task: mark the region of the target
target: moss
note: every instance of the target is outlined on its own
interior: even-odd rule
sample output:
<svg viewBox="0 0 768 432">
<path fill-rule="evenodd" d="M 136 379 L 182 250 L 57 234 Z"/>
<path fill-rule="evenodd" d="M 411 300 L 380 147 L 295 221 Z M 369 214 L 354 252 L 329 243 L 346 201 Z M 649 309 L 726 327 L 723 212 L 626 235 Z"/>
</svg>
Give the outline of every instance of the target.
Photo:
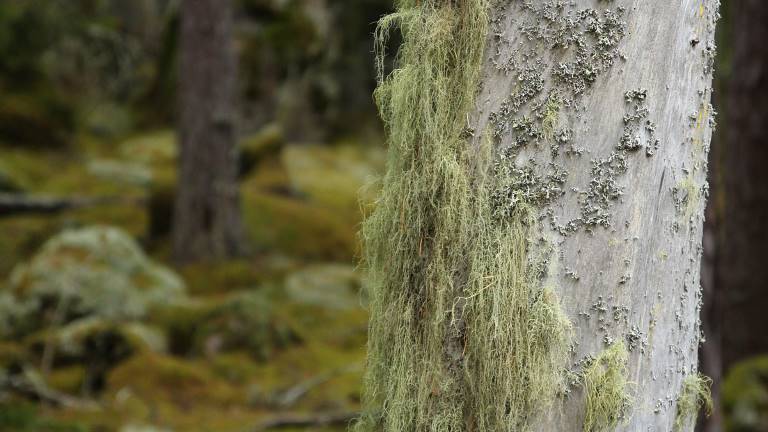
<svg viewBox="0 0 768 432">
<path fill-rule="evenodd" d="M 109 374 L 107 379 L 108 393 L 113 395 L 122 390 L 128 390 L 142 400 L 157 402 L 168 402 L 178 407 L 182 407 L 200 404 L 209 404 L 213 406 L 223 407 L 243 399 L 243 394 L 226 382 L 217 378 L 204 365 L 157 354 L 147 354 L 136 356 L 120 365 Z"/>
<path fill-rule="evenodd" d="M 713 402 L 711 392 L 712 379 L 698 373 L 689 375 L 684 378 L 680 392 L 677 399 L 677 405 L 675 418 L 673 426 L 675 432 L 683 430 L 688 425 L 690 421 L 695 420 L 700 410 L 705 407 L 707 415 L 711 414 L 713 407 Z"/>
<path fill-rule="evenodd" d="M 467 143 L 467 116 L 474 106 L 488 27 L 488 1 L 476 0 L 457 2 L 400 0 L 397 12 L 380 20 L 376 43 L 381 54 L 390 28 L 399 27 L 404 40 L 397 57 L 399 65 L 387 78 L 383 76 L 383 55 L 379 57 L 380 84 L 375 94 L 388 134 L 389 152 L 381 195 L 361 229 L 371 316 L 362 416 L 355 429 L 359 431 L 505 431 L 529 429 L 529 420 L 550 404 L 562 387 L 571 327 L 552 292 L 543 288 L 533 243 L 537 224 L 529 209 L 536 203 L 522 203 L 513 213 L 497 214 L 491 196 L 501 180 L 487 174 L 492 157 L 488 139 L 478 149 Z"/>
<path fill-rule="evenodd" d="M 8 341 L 0 341 L 0 370 L 13 365 L 17 365 L 25 361 L 26 361 L 27 355 L 22 345 Z"/>
<path fill-rule="evenodd" d="M 283 195 L 249 190 L 246 184 L 243 196 L 243 204 L 244 218 L 251 241 L 256 247 L 301 258 L 323 259 L 347 261 L 354 257 L 357 245 L 353 229 L 345 220 L 332 211 L 293 197 L 287 197 Z"/>
<path fill-rule="evenodd" d="M 629 394 L 628 372 L 627 368 L 628 354 L 623 342 L 617 342 L 599 354 L 582 372 L 582 378 L 586 399 L 585 415 L 583 427 L 584 432 L 593 432 L 613 430 L 626 418 L 632 400 Z"/>
<path fill-rule="evenodd" d="M 39 408 L 31 403 L 11 401 L 0 402 L 0 430 L 18 432 L 88 432 L 90 429 L 76 421 L 63 421 L 47 418 L 41 413 Z"/>
<path fill-rule="evenodd" d="M 276 124 L 269 124 L 254 134 L 244 137 L 238 144 L 240 151 L 240 174 L 243 175 L 247 174 L 259 164 L 263 160 L 268 157 L 278 154 L 284 143 L 284 139 L 283 132 L 280 126 Z"/>
<path fill-rule="evenodd" d="M 74 365 L 72 366 L 54 369 L 47 377 L 47 383 L 54 389 L 69 394 L 77 394 L 81 392 L 86 376 L 86 368 L 81 365 Z"/>
<path fill-rule="evenodd" d="M 188 281 L 188 289 L 191 295 L 206 295 L 216 293 L 221 294 L 238 290 L 256 288 L 268 278 L 273 277 L 275 273 L 265 263 L 246 259 L 233 260 L 215 263 L 202 263 L 190 265 L 180 268 L 179 271 L 184 280 Z"/>
<path fill-rule="evenodd" d="M 170 353 L 183 356 L 213 356 L 223 352 L 246 351 L 256 360 L 264 361 L 271 358 L 274 352 L 298 342 L 299 338 L 292 325 L 290 317 L 286 317 L 278 308 L 273 307 L 273 302 L 265 293 L 258 291 L 241 291 L 222 297 L 209 298 L 159 309 L 153 314 L 152 321 L 155 325 L 165 330 L 170 346 Z"/>
<path fill-rule="evenodd" d="M 768 356 L 764 355 L 750 358 L 734 365 L 727 373 L 722 385 L 722 392 L 723 410 L 725 418 L 725 430 L 737 432 L 757 431 L 768 430 Z"/>
</svg>

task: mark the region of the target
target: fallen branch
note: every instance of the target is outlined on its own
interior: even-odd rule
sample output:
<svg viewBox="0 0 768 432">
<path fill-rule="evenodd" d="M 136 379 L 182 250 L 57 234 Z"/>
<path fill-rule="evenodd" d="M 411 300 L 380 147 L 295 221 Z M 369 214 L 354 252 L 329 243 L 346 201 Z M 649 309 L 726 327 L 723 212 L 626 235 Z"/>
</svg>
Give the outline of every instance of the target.
<svg viewBox="0 0 768 432">
<path fill-rule="evenodd" d="M 299 383 L 280 393 L 274 397 L 273 404 L 282 408 L 286 408 L 293 405 L 313 389 L 327 382 L 340 375 L 356 371 L 361 369 L 360 364 L 354 364 L 349 366 L 328 371 L 317 375 Z"/>
<path fill-rule="evenodd" d="M 28 399 L 38 401 L 52 406 L 78 409 L 91 410 L 98 409 L 99 405 L 92 401 L 75 397 L 50 388 L 42 380 L 31 368 L 25 367 L 21 373 L 8 375 L 4 376 L 0 376 L 0 389 Z"/>
<path fill-rule="evenodd" d="M 349 423 L 357 417 L 359 413 L 354 411 L 346 412 L 334 412 L 310 414 L 290 414 L 274 417 L 263 422 L 254 429 L 253 432 L 258 432 L 276 429 L 294 427 L 319 427 L 326 426 L 345 425 Z"/>
<path fill-rule="evenodd" d="M 41 196 L 33 197 L 23 194 L 0 193 L 0 217 L 4 217 L 21 214 L 35 213 L 42 214 L 50 214 L 68 210 L 91 206 L 102 205 L 125 202 L 134 204 L 137 200 L 130 200 L 120 197 L 59 197 Z"/>
</svg>

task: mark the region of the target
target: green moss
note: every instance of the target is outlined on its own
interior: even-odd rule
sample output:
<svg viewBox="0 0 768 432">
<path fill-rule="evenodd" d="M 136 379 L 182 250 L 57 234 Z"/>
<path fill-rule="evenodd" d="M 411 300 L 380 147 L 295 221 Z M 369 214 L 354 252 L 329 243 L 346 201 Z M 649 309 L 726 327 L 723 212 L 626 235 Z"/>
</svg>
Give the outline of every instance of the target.
<svg viewBox="0 0 768 432">
<path fill-rule="evenodd" d="M 276 124 L 269 124 L 254 134 L 244 137 L 238 144 L 240 151 L 240 174 L 247 174 L 263 160 L 268 157 L 278 154 L 284 143 L 284 139 L 283 132 L 280 126 Z"/>
<path fill-rule="evenodd" d="M 398 68 L 384 79 L 383 58 L 379 57 L 380 85 L 375 94 L 388 134 L 389 152 L 382 193 L 361 229 L 371 314 L 362 416 L 355 429 L 359 431 L 508 431 L 529 429 L 529 420 L 551 403 L 561 388 L 571 328 L 553 293 L 542 286 L 531 240 L 536 232 L 536 221 L 525 202 L 507 216 L 495 213 L 491 196 L 501 180 L 487 173 L 492 157 L 488 140 L 479 150 L 467 142 L 467 116 L 474 106 L 487 33 L 489 3 L 483 0 L 469 0 L 460 2 L 400 0 L 397 13 L 381 19 L 377 32 L 378 49 L 381 55 L 390 29 L 396 26 L 402 31 L 403 43 L 398 54 Z"/>
<path fill-rule="evenodd" d="M 737 432 L 759 431 L 768 429 L 768 355 L 763 355 L 750 358 L 734 365 L 728 372 L 722 384 L 722 393 L 723 409 L 725 420 L 725 430 Z"/>
<path fill-rule="evenodd" d="M 583 428 L 584 432 L 593 432 L 613 430 L 626 418 L 632 400 L 629 394 L 628 372 L 627 368 L 628 354 L 623 342 L 614 344 L 602 352 L 582 371 L 582 377 L 586 400 L 585 416 Z"/>
<path fill-rule="evenodd" d="M 674 423 L 674 431 L 679 431 L 686 427 L 691 420 L 695 421 L 698 414 L 701 409 L 705 407 L 707 415 L 711 414 L 713 407 L 711 392 L 712 379 L 698 373 L 686 376 L 683 381 L 681 390 L 677 400 L 677 405 Z"/>
<path fill-rule="evenodd" d="M 11 400 L 0 402 L 0 430 L 4 431 L 23 432 L 88 432 L 90 429 L 75 421 L 62 421 L 46 418 L 34 404 L 23 402 L 16 402 Z"/>
<path fill-rule="evenodd" d="M 172 354 L 184 356 L 206 356 L 216 355 L 223 352 L 246 351 L 255 359 L 263 361 L 269 359 L 275 351 L 298 342 L 299 338 L 291 324 L 291 319 L 283 314 L 278 308 L 274 307 L 271 299 L 262 291 L 244 291 L 233 293 L 224 297 L 210 298 L 163 308 L 155 311 L 152 318 L 154 324 L 165 330 Z"/>
<path fill-rule="evenodd" d="M 331 210 L 314 205 L 303 200 L 278 194 L 249 190 L 247 184 L 243 193 L 243 209 L 246 228 L 252 243 L 257 247 L 300 258 L 308 258 L 347 261 L 354 257 L 357 246 L 353 228 L 344 219 Z"/>
<path fill-rule="evenodd" d="M 68 394 L 79 394 L 83 388 L 83 384 L 86 376 L 86 368 L 81 365 L 74 365 L 72 366 L 55 369 L 47 376 L 47 382 L 53 389 L 64 392 Z"/>
<path fill-rule="evenodd" d="M 134 357 L 118 366 L 109 374 L 107 379 L 108 393 L 113 395 L 122 390 L 128 390 L 145 401 L 164 401 L 180 407 L 202 404 L 208 404 L 220 407 L 225 406 L 242 399 L 243 395 L 235 388 L 223 380 L 217 378 L 204 364 L 181 360 L 171 357 L 149 353 Z"/>
</svg>

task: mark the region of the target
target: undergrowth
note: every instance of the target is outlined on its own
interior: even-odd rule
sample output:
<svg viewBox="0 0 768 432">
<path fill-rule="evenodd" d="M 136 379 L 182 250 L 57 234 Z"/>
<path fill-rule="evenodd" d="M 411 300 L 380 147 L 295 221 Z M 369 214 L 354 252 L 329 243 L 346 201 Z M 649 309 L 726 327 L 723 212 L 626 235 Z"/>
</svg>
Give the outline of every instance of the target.
<svg viewBox="0 0 768 432">
<path fill-rule="evenodd" d="M 614 430 L 622 421 L 626 420 L 627 413 L 632 401 L 628 391 L 627 370 L 628 354 L 624 343 L 618 342 L 603 351 L 586 367 L 582 373 L 583 384 L 586 395 L 586 406 L 583 430 L 587 432 L 593 432 Z"/>
<path fill-rule="evenodd" d="M 382 19 L 376 32 L 380 83 L 375 95 L 388 135 L 389 153 L 381 196 L 361 229 L 371 313 L 367 366 L 362 415 L 355 427 L 355 431 L 516 431 L 529 429 L 530 420 L 562 390 L 571 327 L 553 293 L 543 288 L 531 250 L 537 222 L 528 205 L 518 205 L 511 216 L 495 213 L 490 195 L 500 180 L 491 175 L 493 151 L 489 142 L 474 146 L 467 141 L 467 117 L 474 105 L 488 28 L 489 0 L 399 0 L 397 12 Z M 389 76 L 384 76 L 384 51 L 390 30 L 399 27 L 404 41 L 396 57 L 397 67 Z"/>
<path fill-rule="evenodd" d="M 711 389 L 712 379 L 703 375 L 698 373 L 686 376 L 683 381 L 682 388 L 677 400 L 677 405 L 675 418 L 673 427 L 674 431 L 678 431 L 683 430 L 689 421 L 695 418 L 703 407 L 708 416 L 713 410 L 713 403 L 711 395 Z"/>
</svg>

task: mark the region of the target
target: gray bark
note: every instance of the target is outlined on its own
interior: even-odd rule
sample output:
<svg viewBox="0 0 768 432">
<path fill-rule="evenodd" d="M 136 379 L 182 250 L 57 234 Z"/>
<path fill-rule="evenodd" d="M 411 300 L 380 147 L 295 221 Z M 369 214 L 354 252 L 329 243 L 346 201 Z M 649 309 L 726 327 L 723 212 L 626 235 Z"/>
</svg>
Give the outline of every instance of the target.
<svg viewBox="0 0 768 432">
<path fill-rule="evenodd" d="M 555 165 L 568 173 L 557 199 L 549 200 L 541 208 L 542 237 L 556 248 L 544 284 L 555 288 L 574 326 L 573 369 L 578 369 L 579 361 L 606 348 L 611 341 L 624 341 L 630 349 L 629 376 L 634 401 L 629 418 L 619 431 L 671 431 L 676 412 L 676 402 L 684 376 L 697 372 L 697 352 L 701 338 L 699 320 L 701 293 L 699 286 L 703 214 L 706 197 L 707 154 L 712 130 L 711 85 L 718 0 L 630 0 L 561 2 L 560 8 L 542 0 L 502 2 L 492 10 L 493 32 L 489 40 L 483 82 L 470 123 L 474 131 L 496 130 L 500 147 L 517 148 L 531 131 L 520 124 L 542 113 L 535 108 L 552 89 L 563 96 L 554 132 L 558 156 L 548 144 L 527 144 L 515 153 L 518 166 L 529 166 L 542 179 L 552 177 Z M 544 414 L 538 430 L 581 431 L 584 415 L 584 395 L 577 389 L 562 405 Z M 600 30 L 589 30 L 590 19 L 576 20 L 576 11 L 593 8 L 602 22 L 608 21 L 603 12 L 606 8 L 621 16 L 627 34 L 616 44 L 617 52 L 599 47 Z M 558 46 L 539 30 L 563 28 L 570 22 L 585 29 L 586 53 L 583 63 L 597 72 L 576 68 L 577 73 L 557 75 L 579 56 L 575 43 Z M 607 160 L 612 153 L 625 156 L 627 171 L 601 177 L 594 164 Z M 516 108 L 514 98 L 528 88 L 533 95 Z M 613 63 L 597 61 L 593 54 L 619 54 Z M 620 144 L 624 132 L 638 141 L 624 145 Z M 639 90 L 646 95 L 627 98 L 626 92 Z M 636 116 L 626 123 L 625 115 Z"/>
<path fill-rule="evenodd" d="M 182 262 L 214 257 L 227 257 L 240 253 L 242 245 L 242 230 L 237 181 L 237 150 L 235 144 L 235 111 L 237 64 L 233 36 L 233 2 L 212 0 L 184 0 L 181 9 L 180 114 L 180 154 L 178 188 L 174 212 L 173 241 L 175 258 Z"/>
</svg>

